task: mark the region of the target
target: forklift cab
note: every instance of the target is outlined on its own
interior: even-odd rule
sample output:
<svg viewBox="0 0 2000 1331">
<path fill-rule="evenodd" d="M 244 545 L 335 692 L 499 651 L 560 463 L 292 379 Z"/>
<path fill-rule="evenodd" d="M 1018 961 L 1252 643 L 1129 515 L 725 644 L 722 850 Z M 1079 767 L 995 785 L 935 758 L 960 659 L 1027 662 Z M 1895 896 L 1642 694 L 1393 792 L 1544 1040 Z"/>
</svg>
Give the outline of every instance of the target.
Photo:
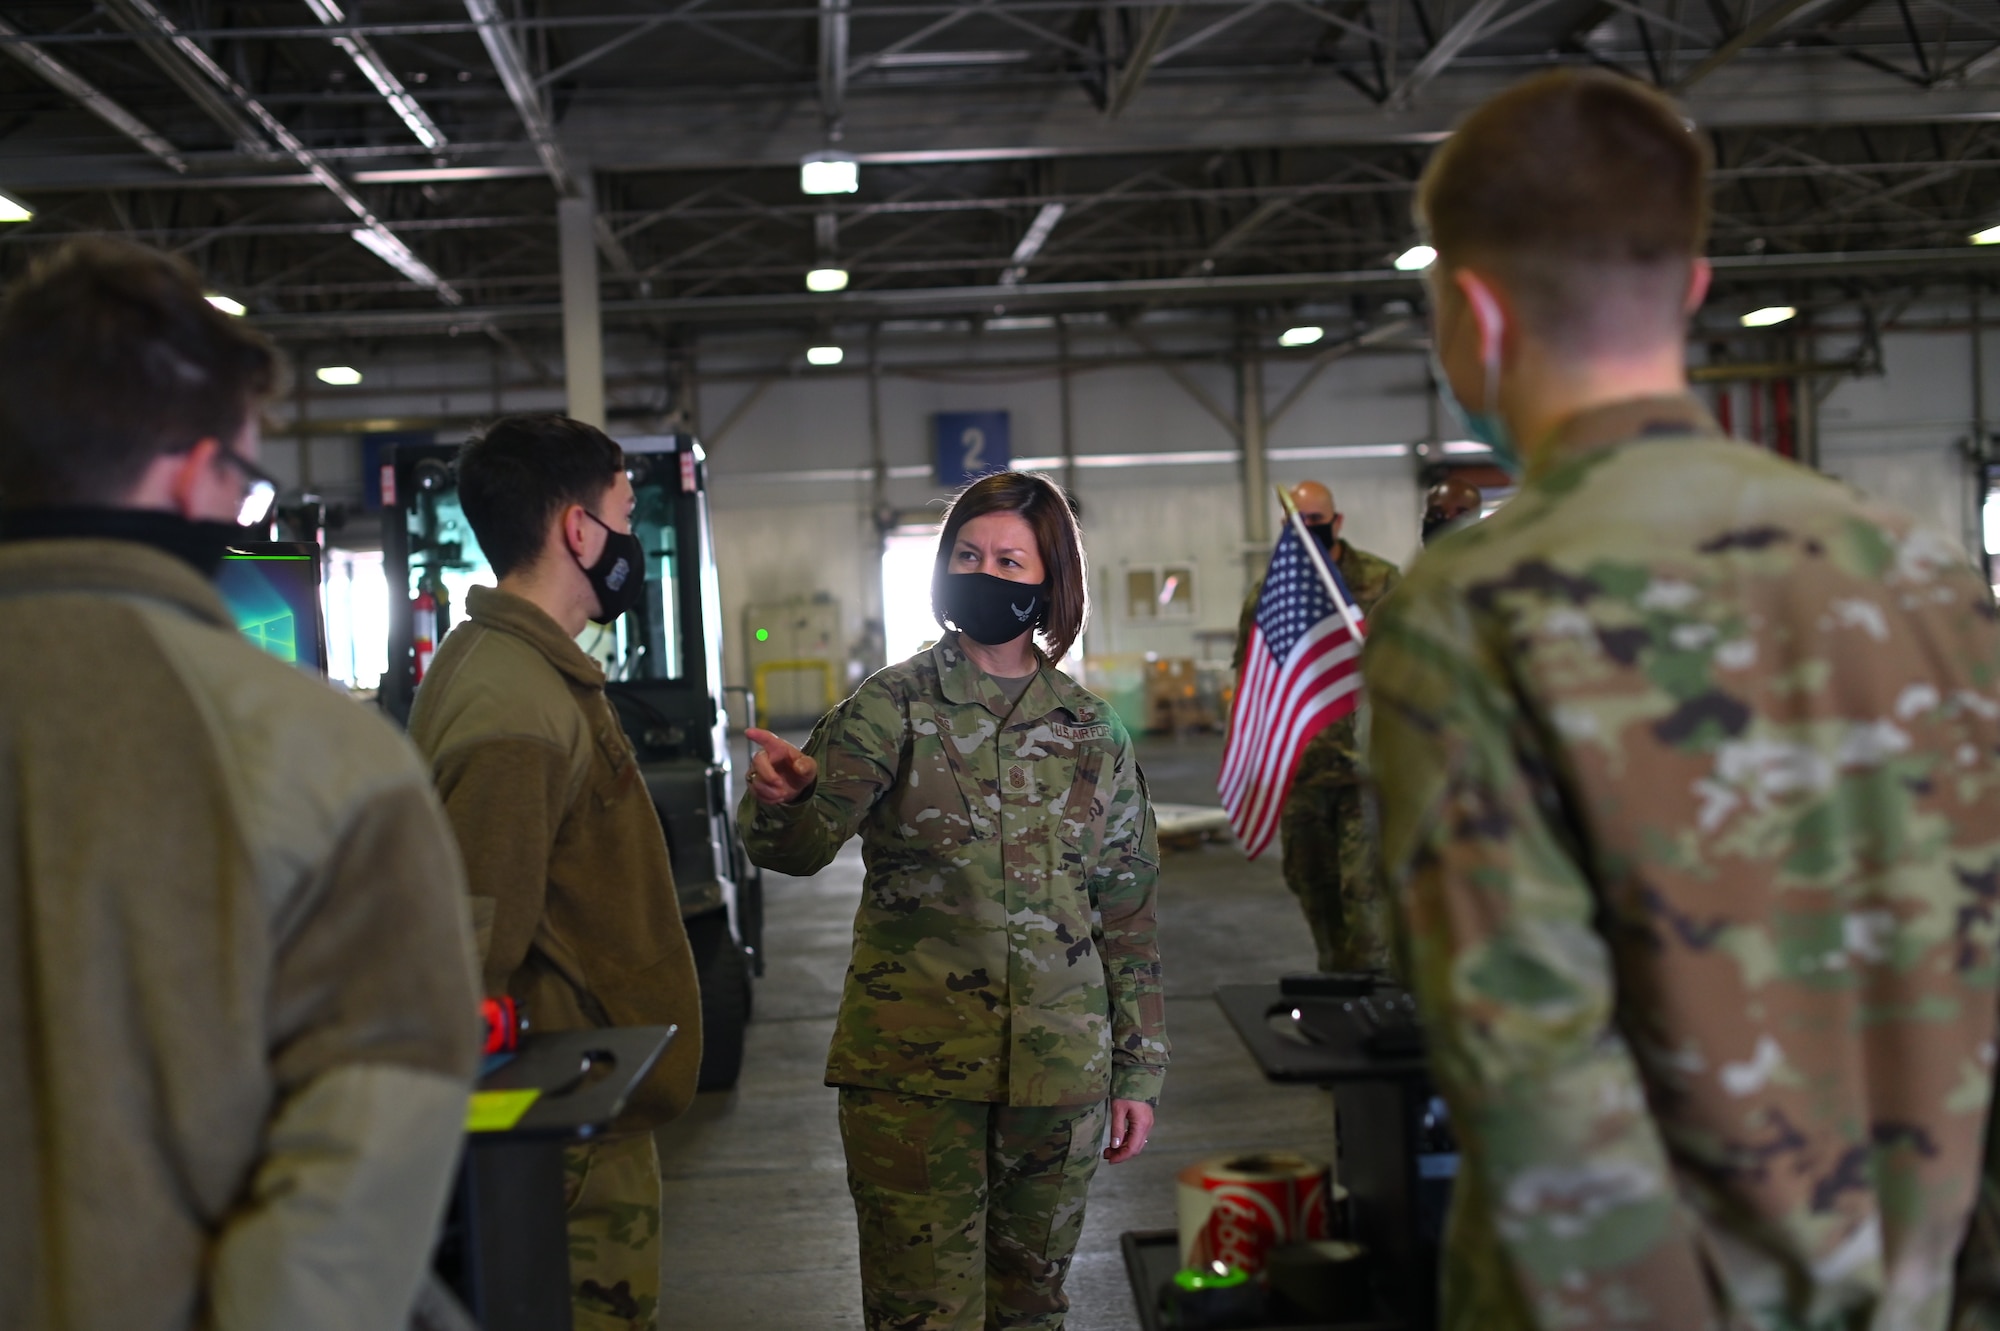
<svg viewBox="0 0 2000 1331">
<path fill-rule="evenodd" d="M 704 1018 L 701 1089 L 727 1088 L 737 1081 L 751 1000 L 751 976 L 762 971 L 762 883 L 740 844 L 729 799 L 728 721 L 722 684 L 720 599 L 707 503 L 704 452 L 690 435 L 621 440 L 635 497 L 632 527 L 645 552 L 647 588 L 641 603 L 612 625 L 587 627 L 577 644 L 605 667 L 607 692 L 633 745 L 665 834 L 680 903 L 700 976 Z M 405 725 L 417 687 L 439 641 L 462 616 L 466 590 L 497 581 L 463 514 L 456 487 L 455 445 L 409 444 L 396 446 L 384 461 L 384 562 L 391 593 L 389 668 L 381 687 L 382 706 Z"/>
</svg>

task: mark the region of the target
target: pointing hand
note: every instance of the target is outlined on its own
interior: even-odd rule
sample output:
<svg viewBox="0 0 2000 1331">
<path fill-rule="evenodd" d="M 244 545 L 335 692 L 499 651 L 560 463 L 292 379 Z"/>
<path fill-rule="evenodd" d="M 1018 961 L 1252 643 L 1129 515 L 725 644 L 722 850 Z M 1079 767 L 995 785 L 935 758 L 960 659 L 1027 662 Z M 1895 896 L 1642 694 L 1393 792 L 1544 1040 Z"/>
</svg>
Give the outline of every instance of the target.
<svg viewBox="0 0 2000 1331">
<path fill-rule="evenodd" d="M 751 757 L 749 787 L 760 803 L 775 805 L 794 803 L 811 791 L 817 780 L 817 765 L 815 760 L 775 734 L 758 728 L 747 728 L 744 733 L 747 738 L 762 748 Z"/>
</svg>

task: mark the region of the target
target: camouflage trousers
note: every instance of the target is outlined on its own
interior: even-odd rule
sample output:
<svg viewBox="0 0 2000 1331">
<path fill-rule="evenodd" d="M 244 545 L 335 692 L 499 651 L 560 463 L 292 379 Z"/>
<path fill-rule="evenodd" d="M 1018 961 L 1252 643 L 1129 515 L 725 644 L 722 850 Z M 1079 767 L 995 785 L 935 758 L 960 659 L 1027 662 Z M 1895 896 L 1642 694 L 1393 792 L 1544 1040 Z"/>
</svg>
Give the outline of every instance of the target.
<svg viewBox="0 0 2000 1331">
<path fill-rule="evenodd" d="M 866 1331 L 1061 1331 L 1069 1302 L 1062 1286 L 1083 1226 L 1086 1193 L 1102 1150 L 1108 1121 L 1106 1104 L 1027 1109 L 842 1086 L 839 1119 L 857 1217 Z"/>
<path fill-rule="evenodd" d="M 1376 846 L 1363 786 L 1358 782 L 1294 783 L 1281 812 L 1282 868 L 1287 887 L 1297 896 L 1314 939 L 1320 971 L 1389 969 L 1390 957 Z"/>
<path fill-rule="evenodd" d="M 653 1331 L 658 1322 L 662 1259 L 660 1233 L 661 1182 L 656 1144 L 650 1131 L 612 1136 L 565 1150 L 565 1192 L 574 1331 Z"/>
</svg>

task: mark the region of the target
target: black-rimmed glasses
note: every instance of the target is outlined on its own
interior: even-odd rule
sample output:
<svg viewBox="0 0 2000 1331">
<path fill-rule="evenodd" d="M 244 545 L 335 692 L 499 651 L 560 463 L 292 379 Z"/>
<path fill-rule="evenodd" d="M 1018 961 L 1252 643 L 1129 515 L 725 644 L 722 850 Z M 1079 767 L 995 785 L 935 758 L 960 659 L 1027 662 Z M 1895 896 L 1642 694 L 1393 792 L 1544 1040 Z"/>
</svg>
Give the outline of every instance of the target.
<svg viewBox="0 0 2000 1331">
<path fill-rule="evenodd" d="M 219 451 L 219 458 L 235 466 L 245 477 L 248 483 L 237 517 L 238 525 L 246 527 L 261 527 L 269 521 L 278 496 L 279 484 L 276 478 L 257 464 L 227 448 Z"/>
</svg>

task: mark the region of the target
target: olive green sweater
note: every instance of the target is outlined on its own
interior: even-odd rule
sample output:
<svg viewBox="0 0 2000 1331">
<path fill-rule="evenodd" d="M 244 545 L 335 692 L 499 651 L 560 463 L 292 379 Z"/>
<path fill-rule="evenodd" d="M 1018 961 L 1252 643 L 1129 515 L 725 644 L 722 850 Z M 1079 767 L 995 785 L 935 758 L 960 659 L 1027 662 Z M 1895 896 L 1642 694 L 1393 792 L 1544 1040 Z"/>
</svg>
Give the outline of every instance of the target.
<svg viewBox="0 0 2000 1331">
<path fill-rule="evenodd" d="M 680 1033 L 632 1101 L 626 1126 L 653 1126 L 679 1115 L 691 1102 L 702 1049 L 699 990 L 662 829 L 631 746 L 604 692 L 604 673 L 547 614 L 526 600 L 492 588 L 474 588 L 466 600 L 469 619 L 447 634 L 415 699 L 410 734 L 428 759 L 467 866 L 487 993 L 510 994 L 524 1005 L 534 1029 L 545 1031 L 610 1026 L 675 1025 Z"/>
<path fill-rule="evenodd" d="M 0 1328 L 180 1331 L 217 1327 L 373 1331 L 402 1326 L 425 1266 L 458 1151 L 477 1048 L 477 995 L 456 850 L 415 753 L 378 715 L 243 641 L 212 587 L 180 560 L 132 541 L 65 539 L 0 544 Z"/>
</svg>

